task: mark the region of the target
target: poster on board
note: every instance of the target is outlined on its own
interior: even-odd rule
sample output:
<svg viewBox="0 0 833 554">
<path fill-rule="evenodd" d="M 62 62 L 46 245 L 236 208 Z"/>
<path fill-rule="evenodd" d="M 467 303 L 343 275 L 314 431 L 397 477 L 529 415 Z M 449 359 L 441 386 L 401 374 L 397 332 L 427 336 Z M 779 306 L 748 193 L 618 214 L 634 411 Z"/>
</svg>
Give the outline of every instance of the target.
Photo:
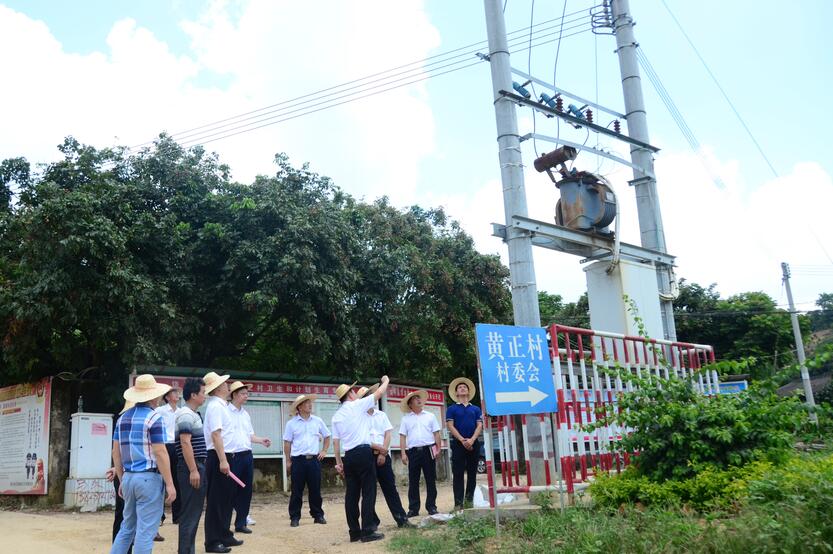
<svg viewBox="0 0 833 554">
<path fill-rule="evenodd" d="M 35 382 L 0 388 L 0 494 L 23 495 L 42 495 L 47 493 L 47 478 L 49 439 L 49 417 L 51 390 L 51 382 L 48 378 Z"/>
</svg>

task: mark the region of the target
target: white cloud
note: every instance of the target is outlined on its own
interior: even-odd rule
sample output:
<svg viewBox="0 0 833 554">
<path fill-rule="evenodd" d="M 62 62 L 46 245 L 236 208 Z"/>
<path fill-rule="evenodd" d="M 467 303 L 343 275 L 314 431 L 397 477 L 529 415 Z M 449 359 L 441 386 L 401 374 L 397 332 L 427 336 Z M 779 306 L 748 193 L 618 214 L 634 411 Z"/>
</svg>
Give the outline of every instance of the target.
<svg viewBox="0 0 833 554">
<path fill-rule="evenodd" d="M 54 146 L 69 134 L 94 145 L 140 144 L 163 130 L 175 132 L 248 111 L 408 61 L 423 59 L 440 44 L 438 32 L 430 23 L 419 0 L 404 2 L 371 1 L 356 3 L 318 1 L 282 3 L 259 0 L 236 2 L 212 1 L 198 20 L 180 22 L 193 44 L 187 55 L 175 55 L 153 32 L 128 19 L 114 22 L 101 51 L 83 56 L 67 52 L 45 24 L 0 5 L 0 49 L 16 54 L 0 58 L 2 74 L 15 76 L 14 86 L 6 86 L 0 112 L 5 131 L 0 138 L 0 157 L 24 155 L 33 161 L 50 161 L 58 156 Z M 257 173 L 271 173 L 273 154 L 284 150 L 294 162 L 313 161 L 313 169 L 328 175 L 350 193 L 371 198 L 387 193 L 398 205 L 415 201 L 420 161 L 434 149 L 434 122 L 423 85 L 415 84 L 390 93 L 242 135 L 230 140 L 206 144 L 208 149 L 218 151 L 240 181 L 250 181 Z M 208 86 L 204 82 L 219 82 L 224 86 Z M 313 108 L 322 106 L 322 100 L 309 104 Z"/>
</svg>

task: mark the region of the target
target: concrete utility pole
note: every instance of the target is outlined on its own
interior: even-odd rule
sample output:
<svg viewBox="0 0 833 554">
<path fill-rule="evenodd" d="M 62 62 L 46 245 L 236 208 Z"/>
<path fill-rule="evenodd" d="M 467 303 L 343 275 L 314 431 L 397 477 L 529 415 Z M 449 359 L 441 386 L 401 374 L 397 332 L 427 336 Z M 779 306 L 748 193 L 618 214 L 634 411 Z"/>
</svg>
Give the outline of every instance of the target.
<svg viewBox="0 0 833 554">
<path fill-rule="evenodd" d="M 782 262 L 781 267 L 789 305 L 791 322 L 795 341 L 797 355 L 800 367 L 801 376 L 805 395 L 805 400 L 811 411 L 810 417 L 814 424 L 818 422 L 815 410 L 815 404 L 814 397 L 808 372 L 806 365 L 806 360 L 802 337 L 790 285 L 790 271 L 787 263 Z"/>
<path fill-rule="evenodd" d="M 506 227 L 506 242 L 508 247 L 511 291 L 515 325 L 537 327 L 541 325 L 532 252 L 532 244 L 530 235 L 512 226 L 512 216 L 528 216 L 521 151 L 515 103 L 499 94 L 500 90 L 513 91 L 511 70 L 504 18 L 500 0 L 484 0 L 496 122 Z"/>
<path fill-rule="evenodd" d="M 616 39 L 624 99 L 628 135 L 633 138 L 650 144 L 647 122 L 636 50 L 638 46 L 635 40 L 633 29 L 634 23 L 630 13 L 628 0 L 612 0 L 613 29 Z M 630 182 L 635 188 L 642 246 L 667 253 L 662 217 L 654 178 L 645 176 L 639 170 L 634 170 L 634 180 Z M 670 266 L 657 265 L 657 274 L 663 329 L 667 340 L 676 340 L 676 330 L 673 315 L 673 307 L 671 294 L 673 277 Z M 652 153 L 646 149 L 631 145 L 631 161 L 649 172 L 645 175 L 654 174 Z"/>
</svg>

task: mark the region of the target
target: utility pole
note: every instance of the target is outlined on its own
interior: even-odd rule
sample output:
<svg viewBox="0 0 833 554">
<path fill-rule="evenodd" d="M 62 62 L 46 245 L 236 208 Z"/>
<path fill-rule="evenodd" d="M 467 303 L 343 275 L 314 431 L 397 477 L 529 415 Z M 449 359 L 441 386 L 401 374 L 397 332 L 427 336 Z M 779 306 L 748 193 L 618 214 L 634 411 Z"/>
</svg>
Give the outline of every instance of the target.
<svg viewBox="0 0 833 554">
<path fill-rule="evenodd" d="M 629 0 L 612 0 L 613 31 L 616 39 L 623 93 L 628 134 L 632 138 L 650 144 L 646 114 L 636 53 L 637 44 L 633 32 L 634 22 L 629 10 Z M 646 174 L 634 169 L 634 178 L 630 183 L 635 187 L 638 215 L 642 246 L 665 253 L 667 250 L 655 178 L 646 176 L 654 174 L 652 153 L 647 149 L 631 144 L 631 162 L 646 170 Z M 657 264 L 657 278 L 660 295 L 660 305 L 665 339 L 676 341 L 676 329 L 673 315 L 672 288 L 673 275 L 669 266 Z"/>
<path fill-rule="evenodd" d="M 541 326 L 530 235 L 513 226 L 512 216 L 528 216 L 520 143 L 515 103 L 499 94 L 500 90 L 513 91 L 511 70 L 504 17 L 500 0 L 484 0 L 496 122 L 506 227 L 506 242 L 508 247 L 511 290 L 514 320 L 515 325 L 537 327 Z"/>
<path fill-rule="evenodd" d="M 810 410 L 810 418 L 814 423 L 818 423 L 817 416 L 815 412 L 815 403 L 810 380 L 806 364 L 806 360 L 802 337 L 790 285 L 790 272 L 788 263 L 782 262 L 781 267 L 789 305 L 791 321 L 804 391 L 805 395 L 805 400 Z"/>
</svg>

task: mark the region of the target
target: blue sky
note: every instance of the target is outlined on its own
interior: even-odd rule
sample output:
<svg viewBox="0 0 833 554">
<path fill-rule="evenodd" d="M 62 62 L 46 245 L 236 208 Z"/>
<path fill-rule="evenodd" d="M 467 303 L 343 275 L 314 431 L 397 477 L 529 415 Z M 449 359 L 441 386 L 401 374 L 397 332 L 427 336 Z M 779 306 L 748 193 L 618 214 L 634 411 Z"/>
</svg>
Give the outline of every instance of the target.
<svg viewBox="0 0 833 554">
<path fill-rule="evenodd" d="M 7 54 L 0 61 L 4 74 L 17 76 L 0 107 L 5 132 L 0 137 L 0 157 L 23 155 L 36 162 L 55 158 L 61 137 L 70 134 L 98 146 L 142 143 L 163 130 L 177 132 L 486 39 L 482 1 L 368 2 L 112 2 L 0 1 L 0 45 Z M 662 148 L 656 162 L 669 251 L 679 257 L 678 275 L 705 284 L 715 281 L 723 294 L 762 289 L 783 304 L 779 262 L 795 264 L 795 299 L 809 309 L 819 292 L 833 291 L 833 235 L 827 214 L 833 201 L 833 166 L 828 152 L 833 119 L 826 103 L 831 83 L 833 39 L 823 26 L 833 17 L 833 2 L 803 1 L 785 9 L 783 2 L 667 1 L 778 171 L 776 180 L 659 0 L 631 0 L 638 41 L 726 186 L 717 188 L 694 155 L 647 79 L 643 78 L 652 143 Z M 397 204 L 443 205 L 473 235 L 480 250 L 505 254 L 505 247 L 490 235 L 489 222 L 503 219 L 488 68 L 486 63 L 387 93 L 210 144 L 243 181 L 272 170 L 272 154 L 285 150 L 296 163 L 307 162 L 352 194 L 370 199 L 385 193 Z M 621 111 L 623 107 L 613 38 L 584 32 L 561 41 L 557 69 L 558 86 Z M 584 289 L 584 278 L 576 257 L 536 250 L 538 287 L 574 300 Z M 633 195 L 626 184 L 631 172 L 582 153 L 576 166 L 604 172 L 613 181 L 623 205 L 623 240 L 638 242 Z M 505 14 L 509 31 L 561 16 L 562 0 L 537 0 L 509 0 Z M 530 171 L 525 176 L 531 216 L 550 220 L 556 192 L 548 179 Z M 551 82 L 557 46 L 554 42 L 512 56 L 513 65 Z M 556 134 L 555 122 L 538 117 L 535 125 L 542 134 Z M 588 9 L 593 2 L 567 0 L 566 13 Z M 518 111 L 522 132 L 533 130 L 530 112 Z M 586 134 L 562 128 L 564 136 L 583 143 Z M 531 166 L 534 145 L 524 144 L 524 161 Z M 621 147 L 603 140 L 601 146 L 622 151 Z"/>
</svg>

